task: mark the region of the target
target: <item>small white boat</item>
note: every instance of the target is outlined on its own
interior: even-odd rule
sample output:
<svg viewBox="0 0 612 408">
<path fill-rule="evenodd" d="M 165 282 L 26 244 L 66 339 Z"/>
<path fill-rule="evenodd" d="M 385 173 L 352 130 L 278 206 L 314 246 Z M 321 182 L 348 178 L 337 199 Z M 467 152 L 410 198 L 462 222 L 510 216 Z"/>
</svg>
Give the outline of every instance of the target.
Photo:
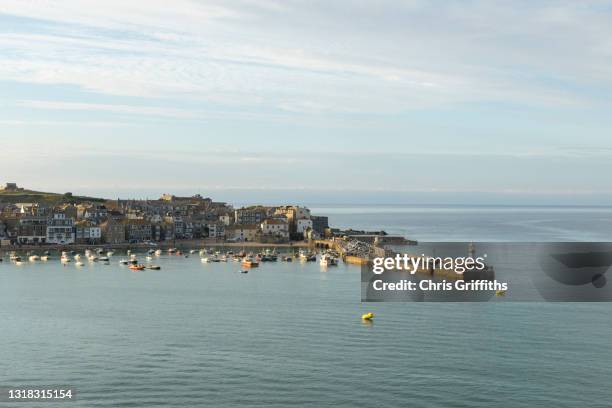
<svg viewBox="0 0 612 408">
<path fill-rule="evenodd" d="M 337 266 L 338 264 L 338 260 L 332 256 L 328 254 L 323 254 L 320 261 L 320 265 L 323 266 Z"/>
<path fill-rule="evenodd" d="M 98 261 L 105 262 L 109 262 L 109 257 L 103 256 L 101 257 L 100 258 L 99 256 Z"/>
<path fill-rule="evenodd" d="M 129 262 L 128 260 L 122 259 L 120 261 L 119 259 L 119 264 L 123 265 L 127 265 Z"/>
<path fill-rule="evenodd" d="M 130 258 L 133 259 L 137 258 L 136 257 L 136 254 L 130 254 Z"/>
<path fill-rule="evenodd" d="M 23 261 L 19 260 L 17 261 L 15 261 L 15 265 L 19 266 L 23 265 Z"/>
<path fill-rule="evenodd" d="M 158 256 L 160 256 L 162 254 L 162 250 L 159 249 L 155 251 L 155 255 Z"/>
<path fill-rule="evenodd" d="M 77 261 L 75 264 L 75 266 L 80 267 L 84 266 L 84 263 L 80 261 Z"/>
<path fill-rule="evenodd" d="M 108 256 L 106 257 L 112 257 L 114 255 L 114 251 L 108 251 L 106 255 Z"/>
<path fill-rule="evenodd" d="M 80 254 L 76 254 L 75 256 L 74 254 L 74 259 L 77 260 L 77 261 L 81 259 L 81 255 Z"/>
<path fill-rule="evenodd" d="M 40 257 L 41 261 L 47 261 L 51 259 L 50 256 L 46 255 Z"/>
<path fill-rule="evenodd" d="M 88 258 L 89 261 L 92 262 L 96 262 L 98 261 L 98 257 L 94 255 L 89 255 Z"/>
<path fill-rule="evenodd" d="M 92 251 L 88 249 L 85 250 L 85 255 L 86 257 L 90 257 L 92 255 Z"/>
<path fill-rule="evenodd" d="M 192 249 L 188 252 L 191 254 L 195 254 L 197 251 L 193 249 Z"/>
<path fill-rule="evenodd" d="M 32 255 L 29 257 L 29 261 L 32 262 L 39 261 L 40 259 L 41 258 L 37 255 Z"/>
<path fill-rule="evenodd" d="M 62 263 L 70 263 L 72 260 L 67 256 L 62 256 L 60 260 L 61 260 Z"/>
</svg>

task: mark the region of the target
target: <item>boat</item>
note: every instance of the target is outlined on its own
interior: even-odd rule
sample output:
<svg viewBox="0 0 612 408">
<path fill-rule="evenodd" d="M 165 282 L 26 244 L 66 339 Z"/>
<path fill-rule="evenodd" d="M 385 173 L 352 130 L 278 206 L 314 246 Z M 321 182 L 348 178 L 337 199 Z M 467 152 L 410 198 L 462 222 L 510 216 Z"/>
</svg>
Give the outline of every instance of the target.
<svg viewBox="0 0 612 408">
<path fill-rule="evenodd" d="M 170 254 L 173 254 L 178 251 L 177 250 L 176 248 L 170 248 L 166 251 Z"/>
<path fill-rule="evenodd" d="M 146 254 L 153 255 L 156 251 L 152 249 L 150 249 L 146 252 L 148 253 Z"/>
<path fill-rule="evenodd" d="M 32 262 L 39 261 L 40 259 L 41 258 L 37 255 L 32 255 L 29 257 L 29 261 Z"/>
<path fill-rule="evenodd" d="M 315 254 L 311 252 L 300 251 L 299 255 L 300 261 L 307 262 L 311 262 L 316 261 L 316 254 Z"/>
<path fill-rule="evenodd" d="M 97 256 L 93 255 L 89 255 L 88 258 L 89 261 L 92 262 L 96 262 L 100 259 Z"/>
<path fill-rule="evenodd" d="M 62 263 L 69 263 L 73 261 L 67 256 L 62 256 L 61 259 L 60 259 Z"/>
<path fill-rule="evenodd" d="M 51 259 L 52 258 L 48 255 L 44 255 L 40 257 L 41 261 L 47 261 Z"/>
<path fill-rule="evenodd" d="M 362 320 L 366 321 L 370 321 L 375 317 L 374 313 L 370 312 L 362 315 Z"/>
<path fill-rule="evenodd" d="M 159 249 L 154 252 L 154 253 L 156 256 L 160 256 L 162 254 L 162 250 Z"/>
<path fill-rule="evenodd" d="M 129 266 L 129 269 L 134 270 L 144 270 L 145 268 L 145 266 L 140 264 L 134 264 Z"/>
<path fill-rule="evenodd" d="M 240 272 L 243 274 L 247 274 L 248 272 L 248 270 L 241 270 Z"/>
<path fill-rule="evenodd" d="M 80 267 L 84 266 L 84 263 L 80 261 L 77 261 L 75 264 L 75 266 Z"/>
<path fill-rule="evenodd" d="M 112 257 L 114 255 L 114 251 L 108 251 L 106 255 L 108 256 L 106 257 Z"/>
<path fill-rule="evenodd" d="M 327 254 L 323 254 L 320 261 L 320 265 L 323 266 L 337 266 L 338 264 L 338 260 L 329 254 L 325 253 Z"/>
<path fill-rule="evenodd" d="M 150 260 L 149 261 L 153 259 L 153 257 L 151 256 L 146 256 L 146 260 Z"/>
<path fill-rule="evenodd" d="M 192 249 L 188 252 L 191 254 L 195 254 L 197 251 L 194 249 Z"/>
<path fill-rule="evenodd" d="M 153 270 L 160 270 L 161 268 L 160 266 L 156 265 L 150 265 L 148 268 L 148 269 Z"/>
<path fill-rule="evenodd" d="M 19 260 L 17 261 L 15 261 L 15 265 L 16 265 L 20 266 L 23 265 L 23 261 Z"/>
<path fill-rule="evenodd" d="M 248 258 L 243 259 L 242 264 L 243 267 L 250 268 L 257 267 L 259 266 L 259 262 L 256 261 L 251 258 L 246 257 Z"/>
<path fill-rule="evenodd" d="M 76 254 L 75 256 L 74 254 L 74 258 L 75 260 L 79 260 L 81 259 L 81 255 L 80 254 Z"/>
<path fill-rule="evenodd" d="M 99 257 L 98 260 L 102 262 L 109 262 L 110 258 L 109 260 L 109 257 L 101 256 L 103 257 Z"/>
<path fill-rule="evenodd" d="M 287 262 L 291 262 L 293 261 L 293 257 L 289 256 L 287 256 L 283 258 L 283 261 Z"/>
<path fill-rule="evenodd" d="M 119 264 L 123 265 L 127 265 L 129 262 L 128 260 L 122 259 L 120 261 L 119 259 Z"/>
</svg>

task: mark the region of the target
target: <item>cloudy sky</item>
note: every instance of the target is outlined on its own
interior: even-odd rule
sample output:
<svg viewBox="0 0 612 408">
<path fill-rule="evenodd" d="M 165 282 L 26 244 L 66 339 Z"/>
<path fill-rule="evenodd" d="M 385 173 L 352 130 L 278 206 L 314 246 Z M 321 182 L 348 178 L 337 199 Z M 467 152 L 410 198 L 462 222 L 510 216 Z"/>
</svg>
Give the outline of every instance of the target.
<svg viewBox="0 0 612 408">
<path fill-rule="evenodd" d="M 320 200 L 340 195 L 345 202 L 356 202 L 365 195 L 388 201 L 472 201 L 612 204 L 612 91 L 612 7 L 609 2 L 524 1 L 503 2 L 479 1 L 224 1 L 166 0 L 47 1 L 1 0 L 0 5 L 0 182 L 12 181 L 39 189 L 108 194 L 133 191 L 135 195 L 154 195 L 164 191 L 191 191 L 231 198 L 252 194 L 259 199 L 317 194 Z"/>
</svg>

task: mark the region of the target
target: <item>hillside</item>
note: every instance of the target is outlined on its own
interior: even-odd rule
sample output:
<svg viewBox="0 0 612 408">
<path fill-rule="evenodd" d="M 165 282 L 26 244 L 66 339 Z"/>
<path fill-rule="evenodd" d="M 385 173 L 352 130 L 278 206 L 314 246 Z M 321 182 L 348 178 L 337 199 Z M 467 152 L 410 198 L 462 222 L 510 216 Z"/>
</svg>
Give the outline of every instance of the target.
<svg viewBox="0 0 612 408">
<path fill-rule="evenodd" d="M 0 203 L 25 203 L 34 202 L 43 203 L 51 205 L 61 203 L 78 203 L 86 201 L 99 202 L 103 202 L 107 200 L 106 199 L 82 196 L 74 196 L 70 193 L 62 194 L 46 192 L 42 192 L 24 189 L 20 189 L 15 191 L 10 190 L 0 189 Z"/>
</svg>

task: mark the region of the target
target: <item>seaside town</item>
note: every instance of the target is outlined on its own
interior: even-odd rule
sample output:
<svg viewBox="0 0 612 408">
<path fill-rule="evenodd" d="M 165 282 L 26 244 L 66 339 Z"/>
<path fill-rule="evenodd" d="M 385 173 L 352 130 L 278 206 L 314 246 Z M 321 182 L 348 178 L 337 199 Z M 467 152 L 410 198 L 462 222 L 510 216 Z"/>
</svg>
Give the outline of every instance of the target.
<svg viewBox="0 0 612 408">
<path fill-rule="evenodd" d="M 265 206 L 259 205 L 236 208 L 226 202 L 217 202 L 197 194 L 190 197 L 180 197 L 166 193 L 157 199 L 106 199 L 76 196 L 71 193 L 57 194 L 27 190 L 14 183 L 7 183 L 0 190 L 0 248 L 7 250 L 46 248 L 64 249 L 81 246 L 104 246 L 109 248 L 151 246 L 168 248 L 205 245 L 327 247 L 339 251 L 345 259 L 359 263 L 368 259 L 385 244 L 408 243 L 403 237 L 391 236 L 382 231 L 376 232 L 345 230 L 330 228 L 328 216 L 314 214 L 306 207 L 298 205 Z"/>
</svg>

